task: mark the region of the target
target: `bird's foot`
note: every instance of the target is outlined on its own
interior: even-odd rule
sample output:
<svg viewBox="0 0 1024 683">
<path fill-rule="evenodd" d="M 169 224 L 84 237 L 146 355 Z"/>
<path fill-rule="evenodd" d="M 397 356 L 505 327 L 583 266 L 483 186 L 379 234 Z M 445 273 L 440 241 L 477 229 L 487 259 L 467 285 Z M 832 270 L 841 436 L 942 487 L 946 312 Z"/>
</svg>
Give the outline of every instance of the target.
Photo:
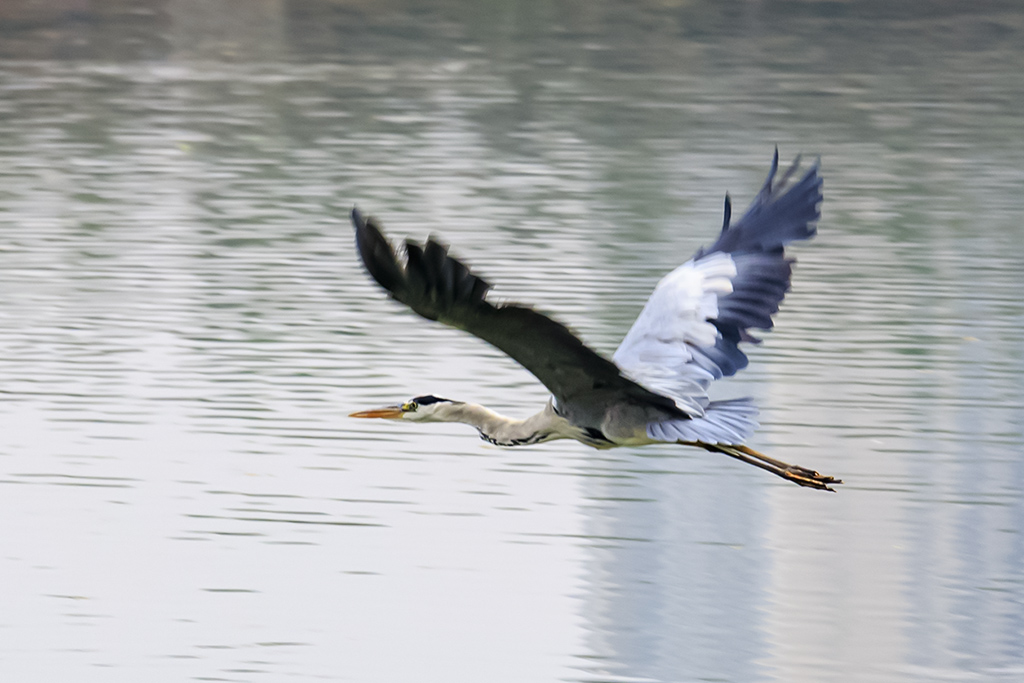
<svg viewBox="0 0 1024 683">
<path fill-rule="evenodd" d="M 743 445 L 706 444 L 698 442 L 697 445 L 714 452 L 720 452 L 768 471 L 801 486 L 835 492 L 831 485 L 843 484 L 842 480 L 827 475 L 823 475 L 812 469 L 786 463 L 760 453 Z"/>
<path fill-rule="evenodd" d="M 777 472 L 781 476 L 799 485 L 823 490 L 834 491 L 829 484 L 843 484 L 842 480 L 837 479 L 831 476 L 821 474 L 814 470 L 794 465 L 790 465 Z"/>
</svg>

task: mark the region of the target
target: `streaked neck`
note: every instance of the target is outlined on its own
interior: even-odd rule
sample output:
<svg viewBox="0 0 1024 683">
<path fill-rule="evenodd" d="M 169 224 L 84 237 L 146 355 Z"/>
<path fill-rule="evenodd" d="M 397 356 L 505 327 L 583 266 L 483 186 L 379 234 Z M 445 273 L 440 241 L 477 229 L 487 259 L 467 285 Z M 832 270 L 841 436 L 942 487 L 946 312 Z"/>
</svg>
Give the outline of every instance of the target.
<svg viewBox="0 0 1024 683">
<path fill-rule="evenodd" d="M 559 438 L 566 438 L 566 435 L 560 434 L 555 423 L 559 419 L 549 404 L 540 412 L 524 420 L 518 420 L 501 415 L 481 405 L 470 403 L 463 403 L 456 406 L 450 411 L 451 421 L 468 424 L 476 428 L 483 439 L 495 445 L 506 446 L 528 445 Z"/>
</svg>

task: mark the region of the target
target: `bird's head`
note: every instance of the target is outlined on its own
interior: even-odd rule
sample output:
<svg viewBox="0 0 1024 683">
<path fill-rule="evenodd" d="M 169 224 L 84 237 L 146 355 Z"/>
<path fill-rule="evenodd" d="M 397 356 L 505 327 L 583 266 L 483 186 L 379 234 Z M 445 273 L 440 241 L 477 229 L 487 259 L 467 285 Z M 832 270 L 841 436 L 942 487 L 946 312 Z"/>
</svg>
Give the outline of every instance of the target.
<svg viewBox="0 0 1024 683">
<path fill-rule="evenodd" d="M 413 398 L 400 405 L 353 412 L 349 417 L 364 418 L 377 418 L 407 420 L 421 422 L 445 422 L 454 421 L 453 409 L 462 403 L 431 395 L 426 395 Z"/>
</svg>

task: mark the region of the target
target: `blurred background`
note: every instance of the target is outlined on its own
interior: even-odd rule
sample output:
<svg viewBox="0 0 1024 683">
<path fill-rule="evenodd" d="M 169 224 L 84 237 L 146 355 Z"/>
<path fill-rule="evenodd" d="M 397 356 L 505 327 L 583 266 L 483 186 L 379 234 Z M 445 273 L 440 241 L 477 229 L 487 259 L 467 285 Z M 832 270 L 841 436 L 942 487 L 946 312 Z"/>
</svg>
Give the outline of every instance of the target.
<svg viewBox="0 0 1024 683">
<path fill-rule="evenodd" d="M 676 1 L 8 0 L 0 4 L 0 677 L 5 681 L 654 681 L 1016 681 L 1024 679 L 1024 296 L 1024 11 L 1017 2 Z M 484 444 L 469 427 L 348 420 L 347 413 L 428 393 L 476 402 L 518 417 L 537 411 L 547 395 L 530 375 L 483 342 L 415 317 L 372 285 L 356 258 L 347 213 L 354 204 L 379 217 L 395 237 L 439 235 L 495 286 L 493 298 L 537 304 L 610 356 L 659 278 L 716 236 L 726 191 L 739 215 L 763 181 L 776 146 L 783 158 L 821 159 L 826 192 L 818 238 L 796 247 L 794 286 L 748 370 L 714 388 L 716 398 L 755 396 L 764 425 L 750 446 L 846 480 L 837 494 L 805 490 L 722 456 L 669 446 L 598 452 L 569 441 L 507 451 Z"/>
</svg>

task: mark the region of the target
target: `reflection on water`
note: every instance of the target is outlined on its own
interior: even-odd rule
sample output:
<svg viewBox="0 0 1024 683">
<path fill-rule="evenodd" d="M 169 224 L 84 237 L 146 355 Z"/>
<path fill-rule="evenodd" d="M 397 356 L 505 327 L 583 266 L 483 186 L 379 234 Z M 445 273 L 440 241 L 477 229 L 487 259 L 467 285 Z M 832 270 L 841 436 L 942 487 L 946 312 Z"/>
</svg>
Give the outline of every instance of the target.
<svg viewBox="0 0 1024 683">
<path fill-rule="evenodd" d="M 377 11 L 340 3 L 259 3 L 249 27 L 196 2 L 139 3 L 136 16 L 98 2 L 94 24 L 78 9 L 18 23 L 0 61 L 0 292 L 0 581 L 7 588 L 0 616 L 0 670 L 13 680 L 79 677 L 84 670 L 133 681 L 159 667 L 170 678 L 408 680 L 429 669 L 437 680 L 847 681 L 1018 680 L 1024 672 L 1024 503 L 1022 329 L 1021 71 L 1007 68 L 1023 22 L 1015 11 L 913 22 L 898 13 L 865 24 L 855 17 L 742 11 L 738 35 L 717 8 L 596 4 L 577 22 L 542 3 L 502 6 L 495 17 L 462 6 Z M 564 442 L 511 452 L 484 445 L 466 427 L 350 422 L 346 412 L 429 392 L 486 403 L 508 414 L 531 414 L 546 398 L 531 376 L 479 341 L 419 320 L 375 290 L 357 264 L 345 215 L 356 201 L 398 235 L 440 234 L 496 284 L 495 295 L 552 310 L 600 350 L 611 352 L 659 277 L 713 237 L 725 190 L 742 206 L 761 182 L 774 146 L 823 156 L 827 195 L 819 239 L 798 248 L 799 266 L 776 331 L 718 396 L 756 395 L 765 425 L 752 445 L 841 476 L 849 483 L 836 496 L 801 490 L 731 461 L 667 446 L 602 453 Z"/>
</svg>

